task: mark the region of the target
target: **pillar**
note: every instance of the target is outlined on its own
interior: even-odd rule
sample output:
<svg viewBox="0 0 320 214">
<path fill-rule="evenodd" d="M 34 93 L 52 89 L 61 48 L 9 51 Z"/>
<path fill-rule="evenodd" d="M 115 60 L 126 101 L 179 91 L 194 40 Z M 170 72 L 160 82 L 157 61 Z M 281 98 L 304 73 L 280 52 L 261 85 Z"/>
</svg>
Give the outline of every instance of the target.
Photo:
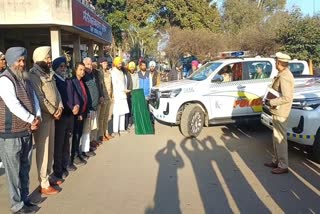
<svg viewBox="0 0 320 214">
<path fill-rule="evenodd" d="M 50 29 L 51 46 L 52 57 L 52 60 L 56 59 L 57 57 L 61 56 L 61 30 L 59 28 L 55 27 L 51 28 Z"/>
<path fill-rule="evenodd" d="M 98 44 L 99 52 L 98 53 L 99 57 L 103 57 L 104 55 L 104 49 L 103 51 L 104 45 L 100 43 Z"/>
<path fill-rule="evenodd" d="M 6 52 L 5 48 L 4 39 L 4 35 L 1 31 L 0 33 L 0 51 L 4 53 Z"/>
<path fill-rule="evenodd" d="M 26 48 L 28 56 L 27 58 L 26 65 L 27 70 L 31 69 L 32 65 L 33 67 L 32 62 L 32 57 L 31 53 L 32 54 L 34 50 L 33 51 L 30 45 L 30 40 L 28 39 L 24 39 L 24 45 L 25 43 L 24 47 Z"/>
<path fill-rule="evenodd" d="M 88 58 L 89 56 L 92 60 L 94 57 L 94 42 L 91 40 L 90 39 L 87 45 L 88 49 Z"/>
<path fill-rule="evenodd" d="M 73 48 L 73 64 L 74 66 L 77 62 L 81 62 L 82 61 L 81 57 L 80 48 L 80 35 L 74 35 Z"/>
</svg>

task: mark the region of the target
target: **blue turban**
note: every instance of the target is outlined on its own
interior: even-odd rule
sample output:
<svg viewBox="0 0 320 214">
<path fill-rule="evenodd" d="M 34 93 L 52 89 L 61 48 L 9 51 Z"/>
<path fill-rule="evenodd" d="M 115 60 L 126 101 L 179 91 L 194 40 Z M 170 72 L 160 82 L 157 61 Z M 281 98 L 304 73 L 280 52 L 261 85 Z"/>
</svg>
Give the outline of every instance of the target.
<svg viewBox="0 0 320 214">
<path fill-rule="evenodd" d="M 55 72 L 59 66 L 63 63 L 67 64 L 66 63 L 66 58 L 63 56 L 56 58 L 52 63 L 52 68 Z"/>
<path fill-rule="evenodd" d="M 27 55 L 27 50 L 25 48 L 21 47 L 12 47 L 8 49 L 5 54 L 5 58 L 7 62 L 7 64 L 9 67 L 13 65 L 16 61 L 18 61 L 19 58 L 23 56 L 26 57 Z"/>
</svg>

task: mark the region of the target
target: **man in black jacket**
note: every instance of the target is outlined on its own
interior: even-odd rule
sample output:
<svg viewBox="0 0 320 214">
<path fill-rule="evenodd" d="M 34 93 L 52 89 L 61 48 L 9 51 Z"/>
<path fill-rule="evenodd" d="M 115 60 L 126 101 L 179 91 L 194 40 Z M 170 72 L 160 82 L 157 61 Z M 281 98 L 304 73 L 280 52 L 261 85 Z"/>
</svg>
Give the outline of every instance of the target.
<svg viewBox="0 0 320 214">
<path fill-rule="evenodd" d="M 64 107 L 61 118 L 59 120 L 55 120 L 55 125 L 56 129 L 55 131 L 54 154 L 54 159 L 53 170 L 54 174 L 57 179 L 55 182 L 58 184 L 61 183 L 61 179 L 65 178 L 68 174 L 68 171 L 74 171 L 76 168 L 69 167 L 70 149 L 70 140 L 72 136 L 73 131 L 74 119 L 74 115 L 78 114 L 80 106 L 78 99 L 75 99 L 75 95 L 76 96 L 74 87 L 73 87 L 70 79 L 67 79 L 67 63 L 65 57 L 59 57 L 54 60 L 52 64 L 52 68 L 55 73 L 56 85 L 61 97 Z"/>
</svg>

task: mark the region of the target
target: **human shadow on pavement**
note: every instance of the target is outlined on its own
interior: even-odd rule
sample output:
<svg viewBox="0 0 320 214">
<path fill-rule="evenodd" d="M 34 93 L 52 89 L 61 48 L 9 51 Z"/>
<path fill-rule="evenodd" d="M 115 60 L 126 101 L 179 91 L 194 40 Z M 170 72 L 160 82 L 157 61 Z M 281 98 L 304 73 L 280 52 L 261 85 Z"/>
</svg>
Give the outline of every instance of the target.
<svg viewBox="0 0 320 214">
<path fill-rule="evenodd" d="M 242 174 L 240 173 L 238 168 L 235 164 L 228 151 L 223 146 L 217 145 L 216 142 L 210 135 L 201 141 L 194 139 L 184 139 L 181 144 L 182 149 L 189 159 L 190 159 L 198 187 L 205 212 L 206 213 L 268 213 L 267 209 L 257 196 Z"/>
<path fill-rule="evenodd" d="M 158 214 L 166 213 L 170 214 L 171 213 L 177 214 L 181 213 L 179 196 L 178 179 L 178 170 L 184 167 L 184 163 L 182 158 L 176 149 L 176 144 L 171 140 L 169 140 L 166 146 L 157 152 L 155 156 L 156 161 L 159 163 L 159 169 L 157 179 L 156 189 L 154 197 L 154 207 L 146 208 L 145 213 L 147 214 L 151 214 L 160 213 Z"/>
<path fill-rule="evenodd" d="M 230 152 L 238 154 L 241 160 L 244 164 L 254 175 L 257 180 L 266 191 L 269 196 L 282 211 L 286 213 L 320 213 L 320 208 L 319 197 L 320 199 L 319 167 L 308 159 L 308 155 L 304 152 L 298 149 L 293 148 L 295 146 L 289 142 L 288 149 L 289 147 L 289 166 L 290 172 L 287 174 L 275 175 L 271 173 L 271 169 L 262 165 L 266 162 L 270 162 L 273 152 L 272 135 L 272 131 L 260 130 L 259 137 L 253 137 L 253 132 L 243 127 L 236 127 L 231 125 L 223 128 L 224 133 L 221 138 Z M 254 131 L 259 133 L 259 130 Z"/>
<path fill-rule="evenodd" d="M 41 193 L 40 192 L 40 187 L 37 187 L 29 196 L 30 200 L 34 203 L 36 204 L 40 204 L 44 202 L 47 198 L 48 197 L 42 197 Z"/>
</svg>

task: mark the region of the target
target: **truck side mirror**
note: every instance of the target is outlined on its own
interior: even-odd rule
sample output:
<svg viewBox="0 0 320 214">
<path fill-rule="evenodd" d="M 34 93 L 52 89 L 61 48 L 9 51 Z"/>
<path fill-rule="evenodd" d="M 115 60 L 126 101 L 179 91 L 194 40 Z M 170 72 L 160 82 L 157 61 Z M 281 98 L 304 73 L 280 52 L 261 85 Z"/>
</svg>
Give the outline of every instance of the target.
<svg viewBox="0 0 320 214">
<path fill-rule="evenodd" d="M 214 83 L 223 82 L 224 79 L 222 75 L 215 75 L 211 81 L 211 83 Z"/>
</svg>

